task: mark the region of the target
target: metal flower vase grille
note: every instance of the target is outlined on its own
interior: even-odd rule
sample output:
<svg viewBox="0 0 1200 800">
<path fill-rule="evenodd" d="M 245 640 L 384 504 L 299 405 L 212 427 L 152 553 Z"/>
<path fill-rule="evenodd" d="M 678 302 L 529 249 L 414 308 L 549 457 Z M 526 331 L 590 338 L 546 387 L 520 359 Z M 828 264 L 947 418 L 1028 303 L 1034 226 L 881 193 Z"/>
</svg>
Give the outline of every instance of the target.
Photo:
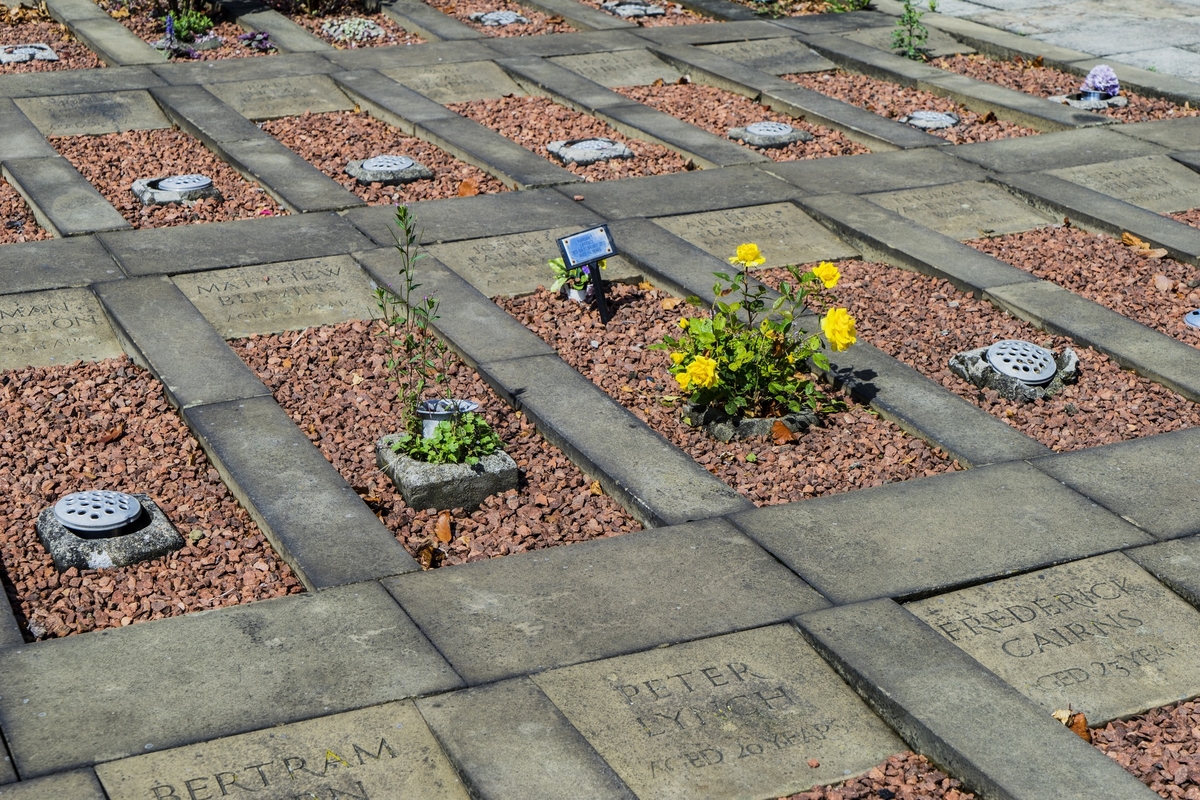
<svg viewBox="0 0 1200 800">
<path fill-rule="evenodd" d="M 671 372 L 688 401 L 684 414 L 685 423 L 703 426 L 721 440 L 769 434 L 777 422 L 795 433 L 817 422 L 818 416 L 841 407 L 819 389 L 809 367 L 827 370 L 831 367 L 822 347 L 822 335 L 801 328 L 799 316 L 810 308 L 824 312 L 819 324 L 825 341 L 833 352 L 843 351 L 856 342 L 855 320 L 845 308 L 833 306 L 837 299 L 831 293 L 841 276 L 836 266 L 827 261 L 802 274 L 797 267 L 788 267 L 792 281 L 784 281 L 776 298 L 768 304 L 768 289 L 749 277 L 749 270 L 766 262 L 756 244 L 741 244 L 730 261 L 739 270 L 732 275 L 718 271 L 713 291 L 715 299 L 706 315 L 680 319 L 681 336 L 667 336 L 653 348 L 670 350 Z M 704 304 L 694 296 L 687 301 L 698 308 Z"/>
</svg>

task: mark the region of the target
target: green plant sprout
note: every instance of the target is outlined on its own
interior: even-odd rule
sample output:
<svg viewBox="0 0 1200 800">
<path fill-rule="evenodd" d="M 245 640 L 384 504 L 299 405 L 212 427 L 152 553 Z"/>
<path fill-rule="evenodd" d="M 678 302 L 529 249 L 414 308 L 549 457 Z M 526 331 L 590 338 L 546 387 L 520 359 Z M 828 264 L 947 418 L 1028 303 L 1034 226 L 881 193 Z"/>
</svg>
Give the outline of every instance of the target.
<svg viewBox="0 0 1200 800">
<path fill-rule="evenodd" d="M 905 57 L 915 60 L 927 60 L 927 52 L 926 44 L 929 34 L 928 30 L 920 21 L 925 12 L 918 10 L 913 0 L 903 0 L 903 11 L 896 23 L 896 28 L 892 33 L 892 48 L 901 52 Z M 937 8 L 937 0 L 928 0 L 928 11 L 935 12 Z"/>
</svg>

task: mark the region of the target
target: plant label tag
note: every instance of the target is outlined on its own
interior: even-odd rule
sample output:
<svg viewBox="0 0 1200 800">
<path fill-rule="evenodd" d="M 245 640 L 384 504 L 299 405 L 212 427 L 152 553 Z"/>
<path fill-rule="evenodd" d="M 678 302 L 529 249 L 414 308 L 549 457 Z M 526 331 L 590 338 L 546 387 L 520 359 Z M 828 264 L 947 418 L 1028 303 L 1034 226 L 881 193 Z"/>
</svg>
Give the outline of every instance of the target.
<svg viewBox="0 0 1200 800">
<path fill-rule="evenodd" d="M 607 223 L 602 225 L 557 239 L 557 243 L 565 266 L 569 269 L 580 269 L 588 267 L 590 281 L 593 285 L 595 301 L 602 323 L 607 324 L 612 315 L 606 300 L 604 279 L 598 262 L 618 254 Z"/>
</svg>

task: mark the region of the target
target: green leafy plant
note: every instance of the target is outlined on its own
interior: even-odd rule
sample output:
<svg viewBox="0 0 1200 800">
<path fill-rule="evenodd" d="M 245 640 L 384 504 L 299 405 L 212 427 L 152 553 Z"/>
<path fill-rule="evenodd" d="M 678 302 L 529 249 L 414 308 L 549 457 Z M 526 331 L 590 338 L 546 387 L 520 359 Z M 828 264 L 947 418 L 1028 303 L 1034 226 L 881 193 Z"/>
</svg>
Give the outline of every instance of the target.
<svg viewBox="0 0 1200 800">
<path fill-rule="evenodd" d="M 777 298 L 769 306 L 766 300 L 767 288 L 749 278 L 748 269 L 765 261 L 755 244 L 742 244 L 731 262 L 741 268 L 732 276 L 722 272 L 713 273 L 718 280 L 713 289 L 716 298 L 707 316 L 680 319 L 679 326 L 684 331 L 680 337 L 666 336 L 651 348 L 671 350 L 671 372 L 694 407 L 719 407 L 729 416 L 762 418 L 797 413 L 806 408 L 819 412 L 834 410 L 839 405 L 825 396 L 806 372 L 809 362 L 827 371 L 830 362 L 821 351 L 821 337 L 798 328 L 796 317 L 811 303 L 824 308 L 836 299 L 826 291 L 836 285 L 841 273 L 828 261 L 801 275 L 797 267 L 787 267 L 794 283 L 783 281 Z M 829 307 L 820 323 L 831 348 L 839 352 L 855 342 L 854 320 L 844 308 Z M 702 307 L 700 299 L 691 297 L 689 303 Z"/>
<path fill-rule="evenodd" d="M 834 13 L 844 13 L 858 11 L 867 9 L 870 4 L 871 0 L 829 0 L 827 4 L 830 11 Z"/>
<path fill-rule="evenodd" d="M 503 445 L 481 414 L 471 413 L 455 414 L 451 419 L 439 422 L 432 438 L 425 439 L 422 434 L 422 421 L 417 414 L 418 405 L 427 394 L 444 393 L 448 388 L 447 379 L 451 355 L 445 342 L 433 332 L 432 325 L 438 318 L 439 301 L 434 297 L 420 294 L 415 265 L 426 255 L 417 251 L 420 234 L 415 217 L 406 205 L 398 205 L 396 211 L 396 248 L 400 257 L 399 281 L 374 290 L 384 327 L 381 333 L 388 341 L 390 355 L 385 364 L 396 387 L 401 431 L 393 444 L 393 449 L 417 460 L 433 463 L 465 463 L 473 465 Z"/>
<path fill-rule="evenodd" d="M 555 279 L 550 288 L 551 292 L 558 292 L 565 286 L 577 290 L 584 290 L 588 285 L 590 281 L 589 265 L 572 269 L 566 267 L 561 257 L 549 260 L 548 264 L 555 274 Z M 601 260 L 599 264 L 601 269 L 606 269 L 606 260 Z"/>
<path fill-rule="evenodd" d="M 196 38 L 204 35 L 211 31 L 214 24 L 211 18 L 207 15 L 194 10 L 187 10 L 181 12 L 175 19 L 174 27 L 176 37 L 183 42 L 194 42 Z"/>
<path fill-rule="evenodd" d="M 892 33 L 892 48 L 901 51 L 905 57 L 916 60 L 926 60 L 927 52 L 926 44 L 928 37 L 928 30 L 920 21 L 925 12 L 918 10 L 913 0 L 903 0 L 903 10 Z M 929 12 L 936 11 L 937 6 L 936 0 L 929 0 L 928 5 Z"/>
</svg>

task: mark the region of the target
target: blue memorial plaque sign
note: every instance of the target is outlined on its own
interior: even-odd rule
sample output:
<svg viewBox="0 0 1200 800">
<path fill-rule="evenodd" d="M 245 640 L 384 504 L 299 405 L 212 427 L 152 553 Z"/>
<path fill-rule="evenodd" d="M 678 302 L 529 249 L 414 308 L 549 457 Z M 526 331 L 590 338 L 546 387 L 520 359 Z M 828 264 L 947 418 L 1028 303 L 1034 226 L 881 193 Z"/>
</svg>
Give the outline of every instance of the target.
<svg viewBox="0 0 1200 800">
<path fill-rule="evenodd" d="M 612 316 L 605 295 L 605 289 L 600 261 L 618 254 L 607 223 L 558 239 L 557 243 L 565 266 L 569 269 L 583 269 L 589 274 L 589 282 L 593 285 L 595 302 L 602 322 L 606 324 Z"/>
</svg>

